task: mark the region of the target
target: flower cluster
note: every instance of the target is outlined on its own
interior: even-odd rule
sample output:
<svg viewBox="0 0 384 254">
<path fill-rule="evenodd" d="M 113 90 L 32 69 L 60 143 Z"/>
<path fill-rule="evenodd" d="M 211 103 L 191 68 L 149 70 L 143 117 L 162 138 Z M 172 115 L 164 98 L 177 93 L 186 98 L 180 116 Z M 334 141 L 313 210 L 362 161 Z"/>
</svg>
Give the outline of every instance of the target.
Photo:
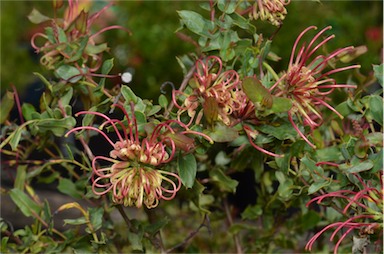
<svg viewBox="0 0 384 254">
<path fill-rule="evenodd" d="M 149 208 L 156 207 L 161 199 L 168 200 L 174 198 L 181 185 L 180 177 L 177 174 L 158 169 L 171 161 L 174 157 L 178 143 L 174 141 L 171 137 L 176 136 L 184 136 L 188 133 L 193 133 L 193 131 L 185 130 L 176 133 L 171 124 L 178 122 L 172 120 L 157 125 L 150 134 L 140 140 L 140 136 L 134 112 L 134 106 L 131 104 L 132 111 L 131 118 L 123 106 L 117 105 L 113 106 L 120 108 L 123 112 L 128 123 L 124 126 L 123 121 L 116 119 L 112 119 L 104 114 L 98 112 L 84 111 L 78 113 L 77 115 L 89 114 L 99 116 L 105 120 L 98 128 L 91 126 L 81 126 L 71 130 L 66 134 L 82 130 L 92 130 L 97 132 L 103 136 L 113 148 L 110 152 L 110 157 L 102 156 L 95 156 L 92 161 L 93 177 L 93 182 L 92 186 L 93 190 L 96 195 L 103 195 L 112 191 L 112 199 L 115 203 L 127 206 L 132 206 L 141 207 L 143 203 Z M 119 139 L 115 142 L 102 131 L 108 125 L 110 124 Z M 111 165 L 104 167 L 98 166 L 103 161 Z M 193 139 L 185 137 L 183 141 L 193 142 Z M 180 123 L 181 128 L 186 126 Z"/>
<path fill-rule="evenodd" d="M 287 13 L 285 6 L 289 4 L 291 0 L 256 0 L 249 12 L 249 15 L 251 19 L 256 19 L 260 18 L 260 20 L 266 20 L 272 24 L 276 26 L 278 26 L 282 25 L 282 21 L 284 20 Z"/>
<path fill-rule="evenodd" d="M 56 69 L 63 64 L 73 64 L 82 74 L 91 74 L 97 71 L 100 67 L 102 63 L 102 52 L 109 50 L 106 43 L 97 44 L 95 38 L 106 31 L 113 29 L 120 29 L 129 32 L 126 28 L 116 25 L 106 27 L 94 33 L 90 30 L 93 24 L 113 3 L 110 3 L 97 12 L 91 15 L 85 10 L 86 6 L 78 0 L 69 0 L 67 9 L 62 19 L 56 18 L 50 19 L 44 16 L 43 20 L 51 20 L 51 26 L 45 27 L 45 33 L 40 32 L 33 35 L 31 39 L 31 44 L 37 53 L 43 52 L 43 56 L 40 59 L 40 63 L 50 69 Z M 55 10 L 62 8 L 62 2 L 56 0 L 54 3 Z M 37 40 L 45 41 L 42 45 L 38 45 Z"/>
<path fill-rule="evenodd" d="M 196 116 L 197 124 L 200 120 L 204 112 L 205 114 L 205 119 L 210 123 L 216 120 L 222 121 L 225 125 L 230 125 L 232 122 L 231 115 L 238 111 L 242 111 L 246 105 L 247 97 L 241 90 L 239 76 L 235 70 L 222 71 L 222 62 L 220 58 L 216 56 L 210 56 L 202 60 L 197 60 L 195 64 L 195 69 L 194 77 L 190 85 L 193 89 L 190 93 L 177 90 L 173 90 L 173 101 L 176 107 L 179 109 L 178 114 L 179 118 L 186 111 L 191 119 L 190 124 Z M 183 105 L 178 104 L 177 99 L 183 99 L 184 96 L 185 98 Z M 197 113 L 199 106 L 203 106 L 199 113 Z"/>
<path fill-rule="evenodd" d="M 333 69 L 322 73 L 326 67 L 336 60 L 338 56 L 343 55 L 353 50 L 353 46 L 338 49 L 326 55 L 318 55 L 314 57 L 315 52 L 336 36 L 330 35 L 317 44 L 316 42 L 327 30 L 331 29 L 330 25 L 316 34 L 308 44 L 303 43 L 299 49 L 295 59 L 296 50 L 302 37 L 311 29 L 318 29 L 314 26 L 310 26 L 301 33 L 297 38 L 294 44 L 291 55 L 287 72 L 270 88 L 270 92 L 274 90 L 275 95 L 289 98 L 292 100 L 293 106 L 288 113 L 289 119 L 294 128 L 305 141 L 313 147 L 315 147 L 299 129 L 293 120 L 293 115 L 297 116 L 299 120 L 303 120 L 303 124 L 308 126 L 312 129 L 316 128 L 321 125 L 323 119 L 321 111 L 316 108 L 321 106 L 325 106 L 343 119 L 342 115 L 326 102 L 328 96 L 337 88 L 356 88 L 356 85 L 341 84 L 337 84 L 336 80 L 328 76 L 336 73 L 351 69 L 360 68 L 360 65 L 355 65 Z"/>
<path fill-rule="evenodd" d="M 359 238 L 365 238 L 376 233 L 382 234 L 383 226 L 383 219 L 382 215 L 383 207 L 383 190 L 382 179 L 383 175 L 380 171 L 379 176 L 381 185 L 379 190 L 378 186 L 372 186 L 370 181 L 365 182 L 358 174 L 354 174 L 361 186 L 359 191 L 349 190 L 346 189 L 324 194 L 310 200 L 306 205 L 307 207 L 314 202 L 321 205 L 324 199 L 332 199 L 334 203 L 336 199 L 343 200 L 347 202 L 345 206 L 341 208 L 343 214 L 350 218 L 345 221 L 332 223 L 324 228 L 313 236 L 308 242 L 305 249 L 311 250 L 314 243 L 324 232 L 333 228 L 336 228 L 330 238 L 331 242 L 342 229 L 346 229 L 336 244 L 333 252 L 336 254 L 341 243 L 349 233 L 359 229 Z"/>
</svg>

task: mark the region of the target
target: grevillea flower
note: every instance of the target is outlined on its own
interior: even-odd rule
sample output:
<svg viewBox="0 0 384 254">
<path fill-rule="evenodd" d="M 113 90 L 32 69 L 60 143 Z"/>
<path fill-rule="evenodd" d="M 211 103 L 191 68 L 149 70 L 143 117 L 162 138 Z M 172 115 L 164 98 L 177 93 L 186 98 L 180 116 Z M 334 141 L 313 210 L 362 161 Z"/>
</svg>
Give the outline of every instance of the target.
<svg viewBox="0 0 384 254">
<path fill-rule="evenodd" d="M 173 90 L 173 101 L 176 107 L 179 109 L 178 114 L 179 118 L 185 112 L 187 112 L 190 118 L 190 124 L 196 116 L 197 122 L 199 122 L 203 113 L 203 109 L 211 108 L 207 111 L 215 112 L 205 116 L 207 121 L 218 120 L 229 126 L 231 122 L 230 115 L 235 111 L 242 109 L 246 103 L 246 96 L 240 89 L 240 83 L 238 74 L 235 70 L 230 70 L 222 72 L 222 62 L 220 58 L 216 56 L 209 56 L 203 60 L 197 60 L 195 64 L 196 70 L 192 82 L 190 82 L 192 88 L 189 92 L 176 90 Z M 178 98 L 184 101 L 183 105 L 179 105 L 177 101 Z M 196 112 L 200 109 L 199 113 Z"/>
<path fill-rule="evenodd" d="M 90 75 L 97 71 L 100 67 L 102 63 L 102 58 L 101 54 L 109 48 L 105 43 L 96 44 L 95 38 L 106 31 L 113 29 L 119 29 L 129 32 L 126 28 L 116 25 L 106 27 L 94 33 L 90 30 L 96 19 L 112 5 L 112 2 L 107 5 L 99 11 L 90 15 L 85 9 L 85 5 L 77 0 L 68 0 L 68 7 L 62 19 L 58 18 L 51 19 L 51 26 L 45 28 L 45 33 L 37 33 L 32 36 L 31 40 L 31 44 L 37 53 L 44 53 L 40 60 L 41 64 L 45 66 L 49 69 L 57 69 L 59 65 L 73 63 L 80 73 Z M 35 43 L 38 38 L 45 43 Z M 54 4 L 55 9 L 61 7 L 61 5 Z"/>
<path fill-rule="evenodd" d="M 354 47 L 347 47 L 335 50 L 331 53 L 324 55 L 319 55 L 315 56 L 316 51 L 336 36 L 330 35 L 316 44 L 316 42 L 327 30 L 331 29 L 330 25 L 316 34 L 308 44 L 303 43 L 300 47 L 296 56 L 296 50 L 302 37 L 310 30 L 317 29 L 315 26 L 310 26 L 299 35 L 294 44 L 291 55 L 287 72 L 269 89 L 277 96 L 282 96 L 292 99 L 293 106 L 288 113 L 289 120 L 300 136 L 311 146 L 315 147 L 299 129 L 292 118 L 295 114 L 299 120 L 302 120 L 302 124 L 310 126 L 312 130 L 322 124 L 323 117 L 319 108 L 323 105 L 335 113 L 342 119 L 342 115 L 326 102 L 328 96 L 337 88 L 357 88 L 354 85 L 338 84 L 335 79 L 328 77 L 331 75 L 343 71 L 351 69 L 360 68 L 360 65 L 355 65 L 338 68 L 323 72 L 328 65 L 336 60 L 338 56 L 343 55 L 351 51 Z"/>
<path fill-rule="evenodd" d="M 280 26 L 285 18 L 287 11 L 285 7 L 287 5 L 290 3 L 290 0 L 256 0 L 252 7 L 250 8 L 249 13 L 250 18 L 254 19 L 267 20 L 272 24 L 276 26 Z"/>
<path fill-rule="evenodd" d="M 103 136 L 112 147 L 109 157 L 103 156 L 95 156 L 92 161 L 93 177 L 92 190 L 97 195 L 103 195 L 111 192 L 113 202 L 127 206 L 132 206 L 141 207 L 143 203 L 149 208 L 156 207 L 161 199 L 170 200 L 174 198 L 181 185 L 181 180 L 177 174 L 160 169 L 174 158 L 179 141 L 193 142 L 193 139 L 185 137 L 185 134 L 199 134 L 187 129 L 185 125 L 173 120 L 157 124 L 153 129 L 151 133 L 144 138 L 140 137 L 136 120 L 134 113 L 134 107 L 131 103 L 132 114 L 131 118 L 121 105 L 114 105 L 122 110 L 125 116 L 126 125 L 120 120 L 110 118 L 104 114 L 98 112 L 84 111 L 77 113 L 77 115 L 89 114 L 98 116 L 103 118 L 104 122 L 98 128 L 91 126 L 83 126 L 72 129 L 66 135 L 79 130 L 92 130 L 97 132 Z M 116 133 L 118 140 L 114 141 L 102 131 L 107 125 L 111 126 Z M 175 132 L 175 128 L 170 126 L 177 123 L 179 128 L 185 129 L 179 132 Z M 174 136 L 179 140 L 173 141 Z M 107 164 L 109 166 L 98 166 Z"/>
<path fill-rule="evenodd" d="M 338 232 L 342 233 L 334 248 L 334 253 L 336 254 L 341 242 L 345 239 L 347 235 L 355 230 L 359 230 L 359 237 L 364 238 L 370 235 L 377 233 L 382 235 L 383 225 L 383 185 L 382 172 L 380 172 L 380 189 L 376 186 L 372 186 L 370 181 L 365 182 L 359 175 L 355 174 L 353 175 L 357 178 L 361 185 L 361 190 L 357 191 L 351 190 L 341 190 L 321 195 L 309 201 L 306 205 L 308 207 L 310 204 L 315 202 L 321 205 L 325 199 L 331 199 L 336 205 L 345 203 L 346 205 L 340 209 L 345 216 L 349 217 L 347 220 L 330 224 L 314 235 L 308 242 L 305 248 L 311 250 L 315 241 L 327 230 L 335 229 L 330 238 L 331 242 L 334 239 Z M 340 201 L 346 201 L 341 203 L 336 202 L 337 198 Z M 345 228 L 344 232 L 340 231 Z"/>
</svg>

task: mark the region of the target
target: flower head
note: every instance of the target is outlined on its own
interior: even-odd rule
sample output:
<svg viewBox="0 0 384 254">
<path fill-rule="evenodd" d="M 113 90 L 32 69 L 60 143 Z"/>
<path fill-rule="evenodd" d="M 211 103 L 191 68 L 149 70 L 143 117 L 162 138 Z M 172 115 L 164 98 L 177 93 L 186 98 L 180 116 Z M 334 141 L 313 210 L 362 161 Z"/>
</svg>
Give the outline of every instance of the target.
<svg viewBox="0 0 384 254">
<path fill-rule="evenodd" d="M 176 149 L 176 144 L 168 134 L 182 136 L 189 131 L 187 130 L 175 133 L 174 128 L 170 125 L 177 122 L 171 120 L 157 125 L 150 134 L 143 138 L 140 136 L 136 120 L 134 113 L 133 104 L 131 104 L 132 113 L 131 118 L 122 106 L 116 104 L 124 113 L 127 122 L 127 126 L 120 120 L 110 118 L 104 114 L 98 112 L 84 111 L 78 113 L 77 115 L 90 114 L 102 117 L 104 121 L 98 128 L 91 126 L 83 126 L 72 129 L 66 135 L 79 130 L 94 130 L 103 136 L 112 147 L 109 157 L 103 156 L 97 156 L 92 159 L 93 179 L 92 189 L 96 195 L 103 195 L 109 192 L 112 192 L 112 199 L 115 203 L 127 206 L 132 206 L 141 207 L 143 203 L 149 208 L 156 207 L 161 199 L 169 200 L 174 198 L 181 185 L 180 177 L 174 173 L 159 169 L 171 161 L 175 155 Z M 117 136 L 117 141 L 113 141 L 101 130 L 108 125 L 111 126 Z M 182 123 L 180 127 L 186 127 Z M 109 166 L 100 166 L 105 164 Z"/>
<path fill-rule="evenodd" d="M 195 64 L 195 71 L 193 79 L 191 83 L 192 88 L 190 92 L 174 90 L 173 93 L 173 98 L 174 104 L 179 108 L 178 117 L 185 112 L 187 112 L 192 121 L 197 115 L 203 113 L 196 113 L 200 106 L 205 109 L 205 117 L 208 122 L 215 120 L 219 120 L 225 124 L 230 126 L 231 120 L 230 115 L 234 112 L 240 110 L 246 102 L 246 96 L 240 89 L 240 83 L 239 76 L 236 71 L 230 70 L 222 72 L 222 62 L 220 58 L 216 56 L 209 56 L 203 60 L 197 60 Z M 179 105 L 177 102 L 177 96 L 186 96 L 183 105 Z"/>
<path fill-rule="evenodd" d="M 316 41 L 328 30 L 332 28 L 328 26 L 315 35 L 313 39 L 307 45 L 303 42 L 296 55 L 296 50 L 302 37 L 311 29 L 316 29 L 316 26 L 310 26 L 301 33 L 296 40 L 293 47 L 287 72 L 269 89 L 271 91 L 276 88 L 275 95 L 278 96 L 288 97 L 292 100 L 293 106 L 288 113 L 289 119 L 295 129 L 304 140 L 313 147 L 315 147 L 300 130 L 294 122 L 292 116 L 296 115 L 304 124 L 309 126 L 313 129 L 319 126 L 322 122 L 322 115 L 319 107 L 324 106 L 332 111 L 342 118 L 342 115 L 326 102 L 328 96 L 337 88 L 357 88 L 354 85 L 338 84 L 335 79 L 328 77 L 331 75 L 343 71 L 356 68 L 360 68 L 360 65 L 355 65 L 338 68 L 323 72 L 325 68 L 336 60 L 338 56 L 345 54 L 354 49 L 351 47 L 347 47 L 335 50 L 331 53 L 324 55 L 319 55 L 315 56 L 316 51 L 335 36 L 331 35 L 322 40 L 316 45 Z M 282 85 L 278 84 L 282 81 Z"/>
<path fill-rule="evenodd" d="M 287 5 L 290 3 L 290 0 L 256 0 L 251 9 L 250 10 L 249 14 L 251 18 L 256 19 L 260 18 L 262 21 L 267 20 L 272 24 L 276 26 L 280 26 L 285 18 L 287 11 L 285 7 Z"/>
<path fill-rule="evenodd" d="M 97 71 L 101 66 L 102 62 L 102 54 L 109 49 L 105 43 L 97 43 L 95 38 L 106 31 L 114 29 L 119 29 L 129 32 L 126 28 L 116 25 L 108 26 L 93 33 L 91 28 L 95 22 L 113 3 L 109 3 L 99 11 L 91 14 L 87 10 L 92 3 L 88 1 L 68 0 L 68 7 L 65 12 L 63 18 L 51 18 L 51 25 L 45 28 L 45 33 L 37 33 L 32 36 L 31 40 L 31 44 L 37 53 L 42 53 L 43 55 L 40 59 L 41 64 L 45 66 L 49 69 L 56 69 L 63 64 L 72 64 L 79 70 L 80 75 L 90 75 Z M 55 10 L 61 8 L 63 4 L 54 4 Z M 37 40 L 42 41 L 37 44 Z"/>
<path fill-rule="evenodd" d="M 330 238 L 331 242 L 342 229 L 346 229 L 336 244 L 333 252 L 336 254 L 341 243 L 349 233 L 359 229 L 359 237 L 364 238 L 375 233 L 382 234 L 383 224 L 383 219 L 382 215 L 383 207 L 383 198 L 382 171 L 379 174 L 381 184 L 380 189 L 376 186 L 372 186 L 370 181 L 364 181 L 359 175 L 355 174 L 353 175 L 357 178 L 361 185 L 361 189 L 357 191 L 344 189 L 329 193 L 326 193 L 312 199 L 306 204 L 307 208 L 310 204 L 315 202 L 320 205 L 326 199 L 331 199 L 336 204 L 343 204 L 343 202 L 337 203 L 337 200 L 345 201 L 347 205 L 339 208 L 345 216 L 349 217 L 347 220 L 330 224 L 314 235 L 308 242 L 305 249 L 311 250 L 315 241 L 326 231 L 335 228 L 335 229 Z"/>
</svg>

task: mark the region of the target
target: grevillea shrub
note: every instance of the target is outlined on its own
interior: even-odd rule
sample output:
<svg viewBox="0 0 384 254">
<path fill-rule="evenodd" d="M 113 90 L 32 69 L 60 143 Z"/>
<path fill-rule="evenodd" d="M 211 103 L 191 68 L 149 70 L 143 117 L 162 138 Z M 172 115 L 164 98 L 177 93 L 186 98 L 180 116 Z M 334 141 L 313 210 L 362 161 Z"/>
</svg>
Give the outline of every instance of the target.
<svg viewBox="0 0 384 254">
<path fill-rule="evenodd" d="M 119 8 L 124 2 L 108 3 L 94 12 L 89 9 L 91 2 L 69 1 L 53 1 L 52 18 L 34 9 L 27 18 L 44 28 L 31 36 L 31 45 L 50 77 L 34 73 L 45 86 L 38 106 L 21 102 L 15 86 L 8 90 L 1 100 L 1 153 L 2 173 L 11 183 L 2 187 L 2 196 L 8 198 L 20 215 L 31 219 L 25 225 L 16 227 L 13 216 L 1 217 L 1 252 L 6 253 L 120 253 L 143 252 L 285 253 L 290 252 L 378 253 L 382 252 L 383 226 L 383 130 L 382 63 L 373 63 L 369 74 L 362 73 L 359 58 L 368 50 L 365 46 L 333 48 L 331 41 L 337 40 L 331 26 L 317 27 L 310 24 L 302 31 L 291 28 L 297 39 L 282 49 L 291 53 L 286 66 L 275 65 L 282 59 L 272 51 L 285 17 L 299 14 L 288 12 L 290 1 L 272 0 L 242 1 L 210 1 L 195 3 L 202 7 L 200 11 L 182 10 L 177 12 L 181 25 L 178 31 L 180 42 L 193 44 L 196 50 L 178 58 L 184 78 L 180 83 L 168 81 L 158 85 L 159 100 L 138 97 L 132 79 L 132 73 L 115 71 L 106 34 L 113 30 L 129 35 L 136 33 L 120 25 L 108 25 L 100 21 L 112 6 Z M 256 28 L 265 25 L 272 29 L 268 38 Z M 41 190 L 48 187 L 57 197 L 54 202 Z M 18 112 L 17 119 L 10 117 L 13 109 Z"/>
</svg>

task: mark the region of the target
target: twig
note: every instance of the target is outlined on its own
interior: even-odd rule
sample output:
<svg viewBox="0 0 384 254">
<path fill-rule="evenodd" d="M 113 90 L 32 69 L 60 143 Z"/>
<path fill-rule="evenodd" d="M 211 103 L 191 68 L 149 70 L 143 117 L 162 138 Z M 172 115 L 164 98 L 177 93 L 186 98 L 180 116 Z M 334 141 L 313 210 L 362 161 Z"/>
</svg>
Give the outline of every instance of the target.
<svg viewBox="0 0 384 254">
<path fill-rule="evenodd" d="M 202 227 L 206 226 L 210 234 L 209 218 L 207 214 L 205 214 L 202 222 L 197 229 L 191 232 L 182 242 L 167 250 L 166 252 L 169 253 L 178 248 L 182 246 L 187 244 L 188 241 L 195 237 Z M 207 221 L 207 225 L 206 223 Z"/>
<path fill-rule="evenodd" d="M 123 205 L 118 204 L 120 205 L 116 205 L 116 206 L 118 210 L 122 216 L 124 220 L 127 225 L 129 230 L 135 233 L 134 231 L 134 227 L 133 229 L 132 224 L 130 220 L 126 214 L 122 206 Z"/>
<path fill-rule="evenodd" d="M 227 199 L 224 199 L 224 207 L 227 218 L 227 220 L 230 227 L 233 223 L 233 221 L 230 212 L 228 204 Z M 244 253 L 241 246 L 239 238 L 237 233 L 233 235 L 233 238 L 235 242 L 236 248 L 236 253 L 240 254 Z"/>
</svg>

